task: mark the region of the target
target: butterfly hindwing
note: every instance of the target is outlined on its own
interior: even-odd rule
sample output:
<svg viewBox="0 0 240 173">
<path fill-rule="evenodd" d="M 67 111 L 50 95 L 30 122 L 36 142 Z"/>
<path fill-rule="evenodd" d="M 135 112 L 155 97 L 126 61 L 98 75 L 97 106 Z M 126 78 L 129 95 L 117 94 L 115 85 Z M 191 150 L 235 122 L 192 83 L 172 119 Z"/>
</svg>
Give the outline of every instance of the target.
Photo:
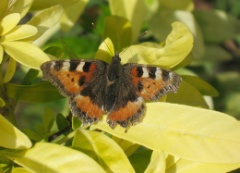
<svg viewBox="0 0 240 173">
<path fill-rule="evenodd" d="M 49 81 L 59 89 L 60 93 L 65 96 L 70 97 L 70 108 L 73 114 L 82 120 L 83 124 L 88 124 L 97 121 L 105 112 L 103 109 L 104 91 L 106 86 L 106 82 L 104 76 L 106 72 L 106 68 L 107 64 L 103 61 L 93 60 L 63 60 L 58 61 L 49 61 L 45 63 L 40 67 L 43 72 L 44 79 Z M 100 85 L 95 85 L 98 83 Z"/>
<path fill-rule="evenodd" d="M 142 97 L 146 100 L 154 100 L 156 101 L 161 97 L 165 95 L 170 92 L 176 92 L 181 82 L 181 77 L 175 73 L 171 71 L 166 70 L 159 67 L 143 65 L 135 64 L 131 63 L 133 64 L 127 64 L 123 66 L 124 70 L 130 73 L 131 75 L 131 81 L 138 95 Z"/>
</svg>

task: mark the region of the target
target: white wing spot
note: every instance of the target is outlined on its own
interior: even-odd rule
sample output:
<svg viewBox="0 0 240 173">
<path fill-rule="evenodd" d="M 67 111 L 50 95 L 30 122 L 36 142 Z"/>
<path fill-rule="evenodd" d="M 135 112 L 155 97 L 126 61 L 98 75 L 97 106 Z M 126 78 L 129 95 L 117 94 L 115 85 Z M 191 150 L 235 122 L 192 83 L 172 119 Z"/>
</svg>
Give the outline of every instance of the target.
<svg viewBox="0 0 240 173">
<path fill-rule="evenodd" d="M 158 67 L 155 73 L 156 77 L 156 80 L 162 80 L 162 70 L 159 68 Z"/>
<path fill-rule="evenodd" d="M 70 64 L 69 60 L 67 60 L 63 62 L 63 66 L 62 66 L 61 70 L 65 71 L 69 71 L 70 65 Z"/>
<path fill-rule="evenodd" d="M 78 65 L 76 70 L 82 72 L 83 71 L 83 67 L 85 64 L 85 62 L 80 62 L 80 64 Z"/>
<path fill-rule="evenodd" d="M 149 75 L 148 71 L 146 67 L 143 67 L 142 70 L 143 70 L 143 74 L 142 77 L 145 78 L 149 77 Z"/>
</svg>

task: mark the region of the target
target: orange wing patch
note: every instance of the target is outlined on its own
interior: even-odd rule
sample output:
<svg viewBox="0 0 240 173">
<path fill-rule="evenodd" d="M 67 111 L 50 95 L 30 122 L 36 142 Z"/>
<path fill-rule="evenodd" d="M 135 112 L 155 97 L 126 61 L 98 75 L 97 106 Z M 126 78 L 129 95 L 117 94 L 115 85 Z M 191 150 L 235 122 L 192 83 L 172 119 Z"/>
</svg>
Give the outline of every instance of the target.
<svg viewBox="0 0 240 173">
<path fill-rule="evenodd" d="M 143 98 L 139 97 L 135 102 L 128 101 L 126 106 L 123 107 L 119 109 L 111 111 L 108 116 L 108 124 L 113 128 L 115 127 L 117 123 L 121 125 L 123 127 L 127 127 L 131 124 L 132 125 L 140 121 L 141 117 L 143 116 L 145 107 L 144 106 L 144 102 Z"/>
<path fill-rule="evenodd" d="M 82 120 L 83 124 L 87 124 L 92 123 L 98 121 L 101 116 L 105 114 L 105 111 L 101 109 L 98 105 L 94 104 L 91 100 L 90 97 L 86 96 L 79 95 L 75 97 L 74 97 L 71 102 L 72 102 L 71 111 L 72 109 L 73 114 L 76 114 L 74 115 L 79 117 L 78 118 Z"/>
</svg>

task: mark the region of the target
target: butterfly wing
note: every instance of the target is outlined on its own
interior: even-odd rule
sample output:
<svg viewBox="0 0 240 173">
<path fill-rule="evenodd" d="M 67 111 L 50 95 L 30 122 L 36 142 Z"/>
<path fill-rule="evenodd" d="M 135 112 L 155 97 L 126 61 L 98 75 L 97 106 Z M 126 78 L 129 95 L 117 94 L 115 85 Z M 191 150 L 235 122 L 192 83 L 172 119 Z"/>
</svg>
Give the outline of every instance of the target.
<svg viewBox="0 0 240 173">
<path fill-rule="evenodd" d="M 177 74 L 171 71 L 152 66 L 142 65 L 131 63 L 130 63 L 123 66 L 125 73 L 129 73 L 131 76 L 131 80 L 135 90 L 138 95 L 142 97 L 146 100 L 152 100 L 156 101 L 161 97 L 165 95 L 170 92 L 176 92 L 182 80 L 180 76 Z"/>
<path fill-rule="evenodd" d="M 136 93 L 134 87 L 131 83 L 131 80 L 129 74 L 126 74 L 122 73 L 117 82 L 107 87 L 107 96 L 106 100 L 111 100 L 109 99 L 114 98 L 116 99 L 112 100 L 113 105 L 112 105 L 110 110 L 108 110 L 109 112 L 107 119 L 108 124 L 113 128 L 118 124 L 127 129 L 129 125 L 132 125 L 140 121 L 142 116 L 143 116 L 145 108 L 143 98 Z"/>
<path fill-rule="evenodd" d="M 103 108 L 104 100 L 104 93 L 107 81 L 105 76 L 107 63 L 103 61 L 97 60 L 65 60 L 61 61 L 49 61 L 41 65 L 41 69 L 43 73 L 43 78 L 49 81 L 58 88 L 61 94 L 65 96 L 70 97 L 70 108 L 73 114 L 79 118 L 85 124 L 90 124 L 98 120 L 105 112 Z M 95 85 L 98 84 L 98 87 Z"/>
</svg>

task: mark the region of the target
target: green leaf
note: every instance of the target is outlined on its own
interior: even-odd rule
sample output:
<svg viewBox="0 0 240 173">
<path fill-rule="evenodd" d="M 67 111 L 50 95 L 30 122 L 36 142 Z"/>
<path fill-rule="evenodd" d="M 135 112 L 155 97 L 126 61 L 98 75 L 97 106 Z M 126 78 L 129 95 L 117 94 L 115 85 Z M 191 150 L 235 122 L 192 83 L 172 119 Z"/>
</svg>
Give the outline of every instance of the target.
<svg viewBox="0 0 240 173">
<path fill-rule="evenodd" d="M 4 107 L 6 104 L 4 100 L 0 97 L 0 107 Z"/>
<path fill-rule="evenodd" d="M 151 154 L 151 150 L 144 149 L 140 148 L 142 149 L 139 151 L 134 152 L 129 158 L 130 161 L 132 165 L 137 173 L 143 173 L 145 169 L 146 169 L 148 164 L 150 160 Z"/>
<path fill-rule="evenodd" d="M 14 149 L 24 149 L 29 148 L 32 146 L 31 142 L 28 137 L 14 126 L 1 115 L 0 116 L 0 135 L 2 140 L 0 140 L 0 146 L 5 148 Z"/>
<path fill-rule="evenodd" d="M 8 97 L 17 99 L 18 100 L 22 100 L 30 102 L 47 102 L 63 98 L 64 97 L 60 95 L 58 91 L 54 86 L 47 82 L 42 82 L 42 83 L 35 85 L 20 85 L 8 83 L 6 86 L 6 90 Z"/>
<path fill-rule="evenodd" d="M 81 122 L 77 117 L 73 116 L 72 117 L 72 129 L 74 130 L 78 129 L 81 125 L 82 123 Z"/>
<path fill-rule="evenodd" d="M 10 81 L 14 75 L 16 70 L 16 61 L 14 59 L 10 58 L 7 68 L 4 78 L 4 83 L 6 83 Z"/>
<path fill-rule="evenodd" d="M 56 46 L 51 46 L 44 50 L 45 53 L 52 55 L 55 57 L 57 57 L 57 59 L 62 59 L 63 58 L 65 53 L 64 54 L 64 50 L 60 47 Z"/>
<path fill-rule="evenodd" d="M 44 128 L 45 132 L 50 132 L 51 129 L 53 125 L 55 118 L 53 111 L 50 109 L 45 109 L 45 112 L 42 118 L 42 124 Z"/>
<path fill-rule="evenodd" d="M 31 69 L 29 69 L 22 82 L 23 85 L 31 85 L 33 81 L 38 75 L 39 74 L 39 70 Z"/>
<path fill-rule="evenodd" d="M 90 155 L 94 160 L 98 161 L 101 166 L 108 172 L 117 172 L 121 170 L 121 172 L 134 172 L 134 170 L 131 165 L 127 157 L 121 148 L 110 138 L 104 134 L 99 132 L 82 130 L 77 130 L 79 131 L 76 131 L 72 146 L 82 151 L 84 151 Z"/>
<path fill-rule="evenodd" d="M 187 82 L 193 86 L 200 91 L 202 95 L 206 95 L 215 97 L 219 95 L 218 91 L 212 86 L 205 81 L 196 76 L 193 76 L 183 75 L 181 76 L 183 80 Z"/>
<path fill-rule="evenodd" d="M 198 10 L 193 13 L 197 21 L 198 22 L 202 32 L 205 40 L 209 42 L 220 43 L 228 39 L 234 38 L 238 33 L 239 35 L 240 27 L 240 22 L 234 17 L 230 15 L 229 15 L 223 11 L 217 10 L 208 10 L 200 11 Z"/>
<path fill-rule="evenodd" d="M 131 43 L 132 36 L 131 25 L 127 19 L 122 17 L 116 16 L 110 16 L 105 19 L 104 28 L 103 39 L 110 38 L 113 43 L 115 51 L 119 51 L 118 52 L 122 51 L 122 49 L 128 47 Z"/>
<path fill-rule="evenodd" d="M 132 46 L 123 53 L 122 57 L 122 61 L 123 63 L 128 62 L 137 62 L 143 64 L 150 64 L 159 66 L 167 68 L 172 68 L 174 67 L 183 61 L 190 52 L 192 48 L 193 44 L 193 37 L 191 33 L 187 27 L 182 23 L 178 22 L 174 22 L 172 25 L 173 29 L 171 33 L 168 36 L 163 47 L 152 43 L 146 43 L 138 45 L 134 45 Z"/>
<path fill-rule="evenodd" d="M 150 162 L 147 168 L 144 173 L 154 173 L 152 172 L 161 173 L 165 173 L 166 169 L 165 171 L 166 167 L 165 158 L 164 152 L 154 151 L 152 153 Z"/>
<path fill-rule="evenodd" d="M 88 156 L 78 151 L 71 149 L 67 147 L 55 144 L 45 143 L 37 143 L 33 148 L 26 150 L 22 152 L 1 152 L 1 154 L 7 157 L 12 160 L 12 161 L 33 172 L 55 172 L 64 173 L 69 172 L 73 173 L 86 172 L 97 172 L 101 173 L 105 172 L 102 167 L 101 167 L 92 159 Z"/>
<path fill-rule="evenodd" d="M 50 60 L 50 59 L 41 49 L 36 46 L 26 42 L 16 41 L 12 42 L 3 42 L 2 44 L 4 48 L 4 49 L 7 53 L 9 55 L 14 59 L 20 63 L 30 68 L 37 69 L 39 69 L 40 65 L 45 62 Z"/>
<path fill-rule="evenodd" d="M 59 130 L 63 129 L 71 125 L 69 123 L 68 120 L 61 114 L 57 114 L 56 119 L 57 126 Z"/>
<path fill-rule="evenodd" d="M 117 1 L 115 0 L 109 0 L 110 8 L 112 15 L 115 15 L 123 17 L 129 20 L 131 24 L 132 28 L 132 42 L 136 41 L 139 36 L 140 31 L 142 26 L 142 24 L 147 13 L 146 6 L 144 0 L 130 0 L 132 1 L 126 0 Z"/>
<path fill-rule="evenodd" d="M 23 129 L 23 132 L 32 140 L 39 141 L 43 139 L 42 136 L 39 135 L 39 134 L 32 130 L 28 129 Z"/>
<path fill-rule="evenodd" d="M 179 88 L 177 93 L 169 93 L 166 100 L 167 102 L 183 104 L 193 106 L 207 108 L 209 107 L 203 97 L 201 93 L 199 92 L 197 88 L 196 88 L 192 85 L 185 81 L 182 81 L 182 82 Z"/>
<path fill-rule="evenodd" d="M 147 109 L 146 114 L 142 122 L 129 128 L 127 133 L 123 132 L 126 130 L 119 126 L 112 130 L 107 123 L 103 121 L 98 122 L 95 127 L 100 129 L 120 138 L 139 144 L 156 151 L 164 151 L 172 155 L 180 157 L 184 159 L 204 163 L 228 164 L 236 163 L 240 163 L 240 154 L 236 151 L 240 150 L 240 123 L 232 117 L 222 113 L 210 110 L 188 106 L 165 103 L 147 103 Z"/>
</svg>

